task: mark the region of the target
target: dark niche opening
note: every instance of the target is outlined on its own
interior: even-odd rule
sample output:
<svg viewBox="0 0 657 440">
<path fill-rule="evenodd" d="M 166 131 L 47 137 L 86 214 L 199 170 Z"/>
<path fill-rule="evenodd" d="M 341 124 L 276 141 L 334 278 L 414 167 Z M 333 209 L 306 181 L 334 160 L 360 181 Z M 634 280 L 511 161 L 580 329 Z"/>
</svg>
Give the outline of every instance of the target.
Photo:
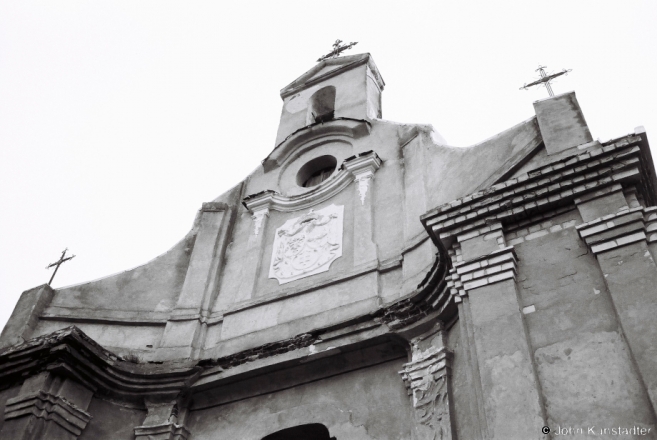
<svg viewBox="0 0 657 440">
<path fill-rule="evenodd" d="M 326 86 L 314 93 L 310 100 L 310 105 L 309 109 L 310 113 L 309 123 L 327 122 L 334 118 L 335 104 L 336 90 L 334 86 Z"/>
<path fill-rule="evenodd" d="M 266 436 L 261 440 L 336 440 L 335 437 L 330 437 L 330 435 L 327 427 L 321 424 L 314 423 L 316 424 L 309 424 L 301 425 L 281 430 Z"/>
<path fill-rule="evenodd" d="M 301 167 L 297 175 L 297 185 L 308 188 L 318 185 L 330 177 L 337 167 L 337 160 L 335 157 L 328 155 L 324 155 L 311 160 Z"/>
</svg>

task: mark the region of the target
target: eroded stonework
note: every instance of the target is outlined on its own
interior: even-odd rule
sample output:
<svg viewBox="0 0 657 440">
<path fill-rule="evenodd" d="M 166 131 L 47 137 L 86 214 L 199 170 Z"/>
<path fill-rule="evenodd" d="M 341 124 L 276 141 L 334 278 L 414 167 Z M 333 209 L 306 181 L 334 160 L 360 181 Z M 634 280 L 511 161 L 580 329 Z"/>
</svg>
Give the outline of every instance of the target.
<svg viewBox="0 0 657 440">
<path fill-rule="evenodd" d="M 317 212 L 312 209 L 305 215 L 289 220 L 276 230 L 269 274 L 269 278 L 276 278 L 282 284 L 316 274 L 328 271 L 331 263 L 342 255 L 343 216 L 344 206 L 331 205 Z"/>
</svg>

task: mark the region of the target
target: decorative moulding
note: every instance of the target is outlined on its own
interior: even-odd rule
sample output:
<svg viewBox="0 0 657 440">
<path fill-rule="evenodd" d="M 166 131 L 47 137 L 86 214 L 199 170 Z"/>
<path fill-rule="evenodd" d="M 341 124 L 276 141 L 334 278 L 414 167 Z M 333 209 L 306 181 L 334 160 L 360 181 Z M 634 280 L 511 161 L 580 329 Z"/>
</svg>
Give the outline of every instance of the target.
<svg viewBox="0 0 657 440">
<path fill-rule="evenodd" d="M 252 218 L 254 221 L 254 235 L 258 235 L 261 227 L 262 225 L 263 219 L 265 216 L 269 216 L 269 210 L 266 208 L 255 211 L 253 215 L 252 214 Z"/>
<path fill-rule="evenodd" d="M 172 440 L 186 440 L 190 437 L 190 433 L 188 429 L 181 425 L 170 422 L 164 424 L 149 426 L 139 426 L 134 428 L 135 438 L 137 440 L 163 439 Z"/>
<path fill-rule="evenodd" d="M 381 166 L 382 162 L 376 153 L 370 151 L 349 158 L 344 161 L 340 170 L 330 178 L 315 187 L 307 193 L 288 197 L 271 190 L 267 190 L 247 197 L 243 201 L 244 206 L 253 214 L 264 209 L 288 212 L 307 209 L 333 197 L 360 177 L 369 176 L 365 185 L 367 185 L 375 171 Z M 365 200 L 366 189 L 361 192 L 361 201 Z"/>
<path fill-rule="evenodd" d="M 55 372 L 62 372 L 73 377 L 90 390 L 100 390 L 103 395 L 113 398 L 118 398 L 137 403 L 143 401 L 143 395 L 156 399 L 164 399 L 175 398 L 201 371 L 200 366 L 173 368 L 163 371 L 161 367 L 143 363 L 137 364 L 125 360 L 100 346 L 76 327 L 72 326 L 28 340 L 29 341 L 0 350 L 0 384 L 15 383 L 22 378 L 30 376 L 46 369 Z"/>
<path fill-rule="evenodd" d="M 648 240 L 648 234 L 656 228 L 652 220 L 647 226 L 643 207 L 624 209 L 614 214 L 607 215 L 589 222 L 581 224 L 576 227 L 580 236 L 586 243 L 590 247 L 592 252 L 596 254 L 625 245 L 642 241 Z"/>
<path fill-rule="evenodd" d="M 448 281 L 447 286 L 456 303 L 462 302 L 462 297 L 466 296 L 470 290 L 509 279 L 515 279 L 517 274 L 517 257 L 512 245 L 466 262 L 459 262 L 455 263 Z"/>
<path fill-rule="evenodd" d="M 342 255 L 343 218 L 344 206 L 331 205 L 316 212 L 311 209 L 307 214 L 289 220 L 276 230 L 269 273 L 269 278 L 276 278 L 280 285 L 309 276 L 328 271 L 331 263 Z"/>
<path fill-rule="evenodd" d="M 453 356 L 451 352 L 444 347 L 431 347 L 423 352 L 414 350 L 411 362 L 404 364 L 404 369 L 400 373 L 412 398 L 415 437 L 419 440 L 449 439 L 453 438 L 451 393 L 449 381 L 451 374 L 451 360 Z"/>
<path fill-rule="evenodd" d="M 345 118 L 337 118 L 330 121 L 309 125 L 298 130 L 291 134 L 277 146 L 273 151 L 263 162 L 264 171 L 267 172 L 281 165 L 296 151 L 305 144 L 322 138 L 333 137 L 347 137 L 352 139 L 356 139 L 369 134 L 371 128 L 370 123 L 364 120 Z"/>
<path fill-rule="evenodd" d="M 31 394 L 18 396 L 7 400 L 5 411 L 5 421 L 30 415 L 40 418 L 46 421 L 52 421 L 75 436 L 79 436 L 85 428 L 92 417 L 89 413 L 77 407 L 65 399 L 47 392 L 41 391 Z"/>
</svg>

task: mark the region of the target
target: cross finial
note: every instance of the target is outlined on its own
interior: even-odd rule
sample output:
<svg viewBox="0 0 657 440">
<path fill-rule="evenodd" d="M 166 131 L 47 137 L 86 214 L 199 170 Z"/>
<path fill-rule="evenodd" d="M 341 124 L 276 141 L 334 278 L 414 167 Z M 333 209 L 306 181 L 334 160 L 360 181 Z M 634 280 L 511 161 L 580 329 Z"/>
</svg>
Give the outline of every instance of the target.
<svg viewBox="0 0 657 440">
<path fill-rule="evenodd" d="M 69 256 L 71 257 L 66 257 L 66 252 L 69 250 L 66 248 L 62 253 L 61 257 L 58 261 L 47 266 L 46 269 L 48 269 L 54 266 L 55 266 L 55 270 L 50 280 L 47 284 L 50 285 L 52 282 L 58 270 L 60 265 L 65 262 L 74 258 L 75 256 L 76 255 Z"/>
<path fill-rule="evenodd" d="M 562 75 L 566 74 L 573 69 L 564 69 L 560 72 L 553 74 L 546 74 L 545 71 L 546 66 L 539 66 L 536 70 L 540 75 L 540 79 L 531 83 L 527 84 L 520 88 L 522 90 L 526 90 L 530 87 L 537 85 L 544 85 L 546 88 L 550 97 L 554 96 L 551 86 L 550 81 Z"/>
<path fill-rule="evenodd" d="M 317 61 L 318 62 L 331 58 L 335 58 L 339 56 L 342 52 L 351 48 L 359 42 L 353 42 L 344 45 L 340 45 L 343 40 L 337 39 L 333 45 L 333 50 L 327 54 L 319 58 Z"/>
</svg>

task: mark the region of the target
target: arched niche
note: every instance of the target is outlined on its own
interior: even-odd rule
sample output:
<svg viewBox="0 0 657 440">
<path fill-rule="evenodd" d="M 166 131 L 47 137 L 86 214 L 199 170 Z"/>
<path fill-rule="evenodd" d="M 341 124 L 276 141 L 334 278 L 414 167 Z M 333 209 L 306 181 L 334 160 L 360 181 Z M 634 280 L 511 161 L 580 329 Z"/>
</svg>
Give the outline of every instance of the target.
<svg viewBox="0 0 657 440">
<path fill-rule="evenodd" d="M 261 440 L 336 440 L 335 437 L 331 437 L 327 427 L 322 424 L 314 423 L 312 424 L 306 424 L 284 429 L 268 435 Z"/>
<path fill-rule="evenodd" d="M 308 125 L 320 122 L 326 122 L 334 119 L 335 108 L 336 88 L 333 86 L 326 86 L 316 91 L 312 96 L 309 101 L 307 120 Z"/>
</svg>

